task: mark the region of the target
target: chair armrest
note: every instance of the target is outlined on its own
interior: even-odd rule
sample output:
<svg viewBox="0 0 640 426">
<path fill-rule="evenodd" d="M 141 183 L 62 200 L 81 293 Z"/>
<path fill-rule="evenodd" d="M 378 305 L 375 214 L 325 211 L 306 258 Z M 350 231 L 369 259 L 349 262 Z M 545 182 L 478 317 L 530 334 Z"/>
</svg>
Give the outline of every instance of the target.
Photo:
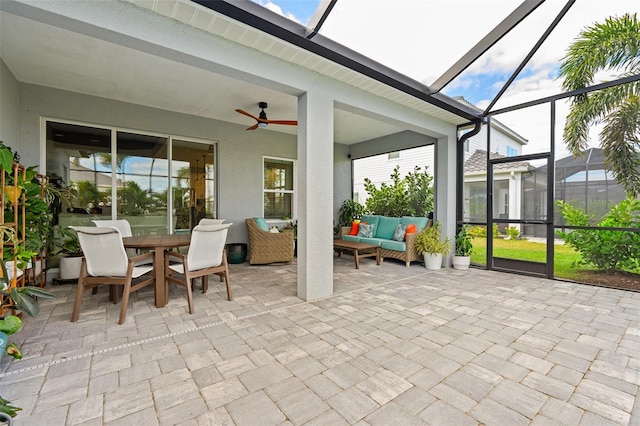
<svg viewBox="0 0 640 426">
<path fill-rule="evenodd" d="M 148 252 L 141 255 L 139 255 L 128 258 L 128 262 L 130 263 L 134 263 L 147 259 L 154 259 L 154 253 L 152 252 Z"/>
<path fill-rule="evenodd" d="M 350 226 L 340 227 L 341 232 L 340 233 L 340 238 L 345 235 L 349 235 L 350 231 L 351 231 L 351 227 Z"/>
<path fill-rule="evenodd" d="M 167 258 L 170 256 L 178 257 L 179 258 L 183 259 L 187 257 L 187 255 L 176 251 L 171 250 L 173 251 L 169 251 L 165 252 L 165 258 Z"/>
</svg>

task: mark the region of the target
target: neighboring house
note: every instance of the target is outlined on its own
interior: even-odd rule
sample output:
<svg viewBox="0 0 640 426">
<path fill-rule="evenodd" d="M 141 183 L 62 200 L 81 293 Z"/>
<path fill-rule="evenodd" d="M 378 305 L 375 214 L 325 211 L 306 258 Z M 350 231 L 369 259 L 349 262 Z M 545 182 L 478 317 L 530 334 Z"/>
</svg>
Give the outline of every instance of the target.
<svg viewBox="0 0 640 426">
<path fill-rule="evenodd" d="M 365 189 L 364 179 L 369 178 L 374 185 L 379 188 L 382 183 L 391 183 L 390 177 L 396 167 L 399 167 L 400 176 L 404 176 L 414 171 L 415 166 L 419 166 L 423 172 L 426 166 L 428 172 L 431 176 L 435 176 L 434 164 L 435 162 L 433 145 L 409 149 L 356 160 L 353 165 L 354 187 L 353 199 L 358 202 L 364 205 L 368 198 L 368 194 Z"/>
<path fill-rule="evenodd" d="M 521 217 L 522 195 L 523 191 L 522 184 L 524 174 L 530 172 L 534 169 L 528 162 L 522 161 L 508 164 L 497 164 L 494 168 L 493 174 L 494 180 L 493 211 L 494 218 L 505 219 L 516 219 Z M 464 175 L 463 212 L 464 216 L 463 220 L 473 222 L 486 222 L 487 190 L 487 152 L 477 149 L 465 162 Z M 490 159 L 503 158 L 507 156 L 497 153 L 490 153 Z M 500 228 L 501 232 L 506 226 L 501 224 Z"/>
</svg>

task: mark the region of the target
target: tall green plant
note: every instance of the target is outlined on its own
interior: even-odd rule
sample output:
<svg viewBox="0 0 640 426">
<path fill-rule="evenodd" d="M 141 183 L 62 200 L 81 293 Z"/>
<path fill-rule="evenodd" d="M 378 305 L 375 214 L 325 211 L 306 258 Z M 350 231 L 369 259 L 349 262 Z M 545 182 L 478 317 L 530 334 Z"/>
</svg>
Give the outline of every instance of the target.
<svg viewBox="0 0 640 426">
<path fill-rule="evenodd" d="M 469 232 L 469 225 L 465 224 L 459 230 L 455 237 L 455 256 L 470 256 L 473 251 L 473 246 L 472 242 L 473 236 Z"/>
<path fill-rule="evenodd" d="M 596 266 L 598 270 L 606 271 L 623 270 L 632 272 L 636 271 L 640 272 L 640 214 L 640 201 L 629 197 L 612 208 L 596 226 L 603 227 L 636 228 L 638 232 L 582 229 L 576 229 L 565 232 L 556 232 L 564 241 L 581 254 L 582 261 L 573 266 L 581 264 L 591 264 Z M 583 211 L 561 201 L 557 201 L 562 215 L 567 225 L 572 226 L 589 226 L 589 216 Z"/>
<path fill-rule="evenodd" d="M 354 220 L 360 219 L 360 218 L 365 212 L 365 206 L 351 199 L 346 199 L 342 204 L 339 210 L 339 226 L 350 226 Z"/>
<path fill-rule="evenodd" d="M 417 166 L 403 178 L 400 177 L 399 166 L 396 166 L 391 175 L 391 184 L 382 182 L 379 189 L 369 178 L 365 178 L 365 189 L 369 196 L 366 202 L 366 210 L 373 214 L 397 217 L 404 216 L 426 216 L 433 211 L 434 197 L 433 178 L 428 172 L 427 167 L 422 171 L 421 167 Z"/>
</svg>

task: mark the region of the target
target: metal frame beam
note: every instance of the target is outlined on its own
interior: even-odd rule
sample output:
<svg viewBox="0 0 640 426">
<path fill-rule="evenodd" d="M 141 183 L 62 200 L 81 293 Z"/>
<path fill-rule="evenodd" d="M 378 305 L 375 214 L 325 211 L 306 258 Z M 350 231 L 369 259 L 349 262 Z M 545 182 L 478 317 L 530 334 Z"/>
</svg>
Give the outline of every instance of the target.
<svg viewBox="0 0 640 426">
<path fill-rule="evenodd" d="M 544 0 L 526 0 L 519 6 L 474 46 L 429 87 L 436 92 L 439 92 L 448 84 L 472 64 L 489 49 L 519 24 L 525 18 L 544 2 Z"/>
<path fill-rule="evenodd" d="M 311 40 L 306 37 L 306 28 L 249 0 L 191 0 L 195 3 L 280 39 L 373 79 L 444 110 L 470 121 L 480 119 L 480 112 L 439 93 L 435 93 L 427 86 L 344 46 L 318 34 Z"/>
</svg>

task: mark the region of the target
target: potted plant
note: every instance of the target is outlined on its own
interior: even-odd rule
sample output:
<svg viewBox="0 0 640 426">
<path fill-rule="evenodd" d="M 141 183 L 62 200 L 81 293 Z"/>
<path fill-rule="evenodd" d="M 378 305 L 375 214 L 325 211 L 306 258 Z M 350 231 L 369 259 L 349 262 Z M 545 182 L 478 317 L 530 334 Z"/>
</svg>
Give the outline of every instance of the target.
<svg viewBox="0 0 640 426">
<path fill-rule="evenodd" d="M 470 256 L 473 250 L 472 242 L 473 236 L 468 231 L 468 225 L 464 224 L 460 229 L 456 235 L 455 240 L 455 252 L 452 261 L 454 269 L 465 270 L 469 268 L 470 262 Z"/>
<path fill-rule="evenodd" d="M 439 229 L 439 223 L 435 222 L 433 226 L 425 228 L 416 235 L 414 243 L 417 251 L 423 255 L 426 269 L 437 270 L 441 268 L 442 264 L 442 257 L 450 252 L 450 242 L 448 238 L 443 239 L 442 241 Z"/>
<path fill-rule="evenodd" d="M 10 280 L 7 279 L 7 270 L 3 262 L 0 262 L 2 274 L 0 278 L 0 358 L 5 354 L 16 359 L 22 359 L 22 352 L 16 343 L 8 344 L 8 336 L 12 335 L 21 329 L 22 322 L 18 315 L 12 315 L 18 311 L 32 317 L 36 316 L 39 312 L 38 298 L 45 299 L 51 299 L 55 297 L 51 292 L 38 287 L 28 286 L 11 288 Z M 10 405 L 10 402 L 0 397 L 0 414 L 4 415 L 4 421 L 10 420 L 11 417 L 15 417 L 21 408 Z M 11 312 L 11 315 L 6 315 L 7 312 Z"/>
<path fill-rule="evenodd" d="M 56 226 L 54 230 L 54 238 L 51 239 L 50 250 L 52 256 L 56 256 L 61 255 L 59 262 L 59 278 L 62 280 L 69 280 L 78 279 L 82 260 L 82 252 L 76 232 L 73 229 Z"/>
<path fill-rule="evenodd" d="M 342 204 L 339 210 L 338 224 L 336 228 L 334 233 L 337 238 L 341 237 L 340 233 L 342 227 L 351 227 L 354 221 L 358 221 L 365 212 L 365 206 L 351 199 L 346 199 Z"/>
</svg>

